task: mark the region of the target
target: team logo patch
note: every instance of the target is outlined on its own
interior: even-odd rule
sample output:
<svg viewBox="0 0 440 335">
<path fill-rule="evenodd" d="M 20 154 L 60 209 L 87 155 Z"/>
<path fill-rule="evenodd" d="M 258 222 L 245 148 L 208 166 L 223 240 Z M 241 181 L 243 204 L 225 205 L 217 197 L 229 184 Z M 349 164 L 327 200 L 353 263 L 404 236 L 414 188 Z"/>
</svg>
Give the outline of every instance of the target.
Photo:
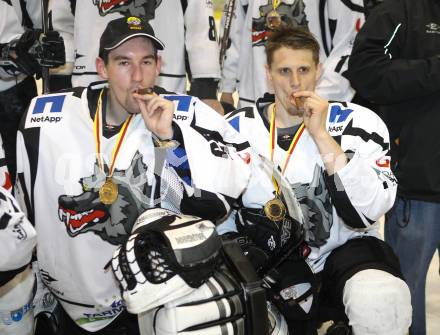
<svg viewBox="0 0 440 335">
<path fill-rule="evenodd" d="M 39 127 L 43 125 L 50 124 L 55 124 L 61 121 L 63 117 L 62 115 L 62 111 L 66 96 L 67 95 L 53 95 L 43 96 L 39 97 L 32 102 L 27 115 L 26 120 L 25 128 L 30 128 Z"/>
<path fill-rule="evenodd" d="M 96 162 L 94 168 L 94 173 L 90 176 L 79 179 L 83 192 L 78 195 L 61 195 L 58 200 L 59 208 L 59 219 L 64 223 L 69 236 L 74 237 L 80 234 L 91 232 L 96 234 L 109 243 L 117 245 L 122 244 L 126 239 L 126 235 L 130 233 L 133 225 L 138 216 L 151 206 L 151 201 L 149 197 L 152 187 L 148 184 L 147 175 L 148 168 L 142 161 L 142 156 L 137 152 L 134 157 L 130 166 L 125 170 L 115 170 L 111 179 L 118 185 L 119 192 L 116 201 L 110 205 L 104 205 L 99 198 L 99 190 L 106 180 L 106 176 L 99 168 Z"/>
<path fill-rule="evenodd" d="M 138 30 L 142 29 L 141 24 L 142 24 L 142 20 L 140 18 L 136 17 L 128 17 L 127 19 L 127 23 L 129 27 L 129 29 L 133 29 Z"/>
</svg>

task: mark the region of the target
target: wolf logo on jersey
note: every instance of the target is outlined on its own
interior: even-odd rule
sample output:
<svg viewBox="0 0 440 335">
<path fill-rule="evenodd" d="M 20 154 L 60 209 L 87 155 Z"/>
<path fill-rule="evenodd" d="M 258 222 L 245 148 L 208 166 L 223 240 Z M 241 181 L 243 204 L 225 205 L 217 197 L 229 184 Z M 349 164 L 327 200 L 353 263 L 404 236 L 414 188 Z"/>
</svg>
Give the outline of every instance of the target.
<svg viewBox="0 0 440 335">
<path fill-rule="evenodd" d="M 325 244 L 330 235 L 330 230 L 333 223 L 332 208 L 332 204 L 329 193 L 324 180 L 324 169 L 317 164 L 315 167 L 312 181 L 308 184 L 300 184 L 302 183 L 291 184 L 294 191 L 301 206 L 305 221 L 306 240 L 310 246 L 319 247 Z"/>
<path fill-rule="evenodd" d="M 307 27 L 308 23 L 304 9 L 305 7 L 303 0 L 293 0 L 292 4 L 281 3 L 276 9 L 283 23 L 289 26 L 302 26 Z M 268 5 L 260 6 L 259 10 L 260 14 L 260 18 L 253 18 L 252 23 L 252 42 L 253 47 L 258 46 L 265 45 L 267 38 L 268 34 L 271 32 L 267 30 L 266 22 L 266 18 L 269 13 L 274 9 L 272 2 L 272 0 L 268 0 Z"/>
<path fill-rule="evenodd" d="M 122 243 L 126 240 L 126 235 L 131 232 L 132 227 L 135 221 L 140 214 L 150 207 L 151 201 L 147 195 L 151 193 L 152 186 L 148 184 L 147 177 L 147 167 L 142 161 L 142 156 L 137 152 L 127 170 L 123 171 L 117 169 L 113 174 L 112 179 L 118 186 L 119 193 L 117 199 L 112 205 L 108 206 L 104 205 L 99 199 L 99 190 L 105 181 L 106 176 L 99 168 L 96 162 L 93 175 L 81 179 L 80 182 L 84 192 L 78 196 L 65 195 L 61 195 L 58 200 L 59 206 L 59 218 L 65 224 L 68 235 L 74 237 L 82 233 L 92 232 L 98 235 L 104 240 L 112 244 L 118 245 Z"/>
<path fill-rule="evenodd" d="M 94 5 L 98 7 L 99 13 L 102 16 L 112 13 L 119 12 L 124 15 L 139 16 L 145 18 L 146 20 L 150 20 L 154 19 L 155 15 L 155 9 L 161 4 L 162 0 L 97 0 L 92 0 Z"/>
</svg>

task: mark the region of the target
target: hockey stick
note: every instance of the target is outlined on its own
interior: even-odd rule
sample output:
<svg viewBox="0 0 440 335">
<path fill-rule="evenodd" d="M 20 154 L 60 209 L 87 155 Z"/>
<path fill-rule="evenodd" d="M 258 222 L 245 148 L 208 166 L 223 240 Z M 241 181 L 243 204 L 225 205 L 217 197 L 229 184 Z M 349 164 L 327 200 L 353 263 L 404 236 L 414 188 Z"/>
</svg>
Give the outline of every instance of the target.
<svg viewBox="0 0 440 335">
<path fill-rule="evenodd" d="M 225 17 L 225 21 L 222 39 L 221 38 L 220 45 L 220 57 L 219 61 L 220 65 L 220 68 L 223 69 L 226 51 L 228 48 L 230 31 L 232 23 L 232 19 L 234 14 L 235 2 L 235 0 L 229 0 L 226 6 Z"/>
<path fill-rule="evenodd" d="M 42 26 L 43 34 L 45 34 L 46 35 L 49 29 L 48 8 L 48 4 L 49 0 L 41 0 L 41 8 L 42 22 Z M 42 66 L 42 78 L 43 94 L 49 93 L 50 92 L 49 81 L 49 68 L 44 66 Z"/>
</svg>

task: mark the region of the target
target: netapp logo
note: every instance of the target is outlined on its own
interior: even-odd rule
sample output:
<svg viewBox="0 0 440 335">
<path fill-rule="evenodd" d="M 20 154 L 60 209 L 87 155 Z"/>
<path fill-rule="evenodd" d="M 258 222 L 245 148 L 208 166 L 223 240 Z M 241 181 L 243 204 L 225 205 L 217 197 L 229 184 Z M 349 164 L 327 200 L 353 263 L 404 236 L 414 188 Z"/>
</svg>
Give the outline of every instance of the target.
<svg viewBox="0 0 440 335">
<path fill-rule="evenodd" d="M 33 105 L 33 107 L 27 117 L 26 124 L 25 128 L 32 127 L 38 127 L 44 124 L 55 124 L 61 121 L 63 117 L 63 105 L 66 97 L 63 93 L 63 95 L 54 95 L 44 96 L 38 97 Z"/>
<path fill-rule="evenodd" d="M 188 119 L 188 116 L 182 115 L 178 115 L 174 114 L 173 117 L 175 120 L 180 120 L 184 121 Z"/>
<path fill-rule="evenodd" d="M 42 117 L 31 117 L 30 121 L 31 123 L 38 122 L 43 122 L 56 123 L 60 121 L 61 121 L 62 117 L 44 116 L 40 116 Z"/>
</svg>

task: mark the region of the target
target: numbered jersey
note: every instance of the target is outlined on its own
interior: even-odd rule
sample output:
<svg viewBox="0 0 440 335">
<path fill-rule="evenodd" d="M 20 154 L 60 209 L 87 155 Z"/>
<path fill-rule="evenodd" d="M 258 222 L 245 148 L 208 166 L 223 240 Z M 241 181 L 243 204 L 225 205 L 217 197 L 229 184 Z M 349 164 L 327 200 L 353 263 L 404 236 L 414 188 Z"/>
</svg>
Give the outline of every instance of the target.
<svg viewBox="0 0 440 335">
<path fill-rule="evenodd" d="M 293 26 L 307 26 L 317 39 L 320 45 L 320 61 L 323 65 L 323 73 L 318 83 L 317 92 L 322 96 L 330 100 L 343 101 L 350 101 L 355 94 L 347 79 L 342 76 L 348 65 L 348 60 L 356 34 L 365 20 L 363 12 L 363 0 L 331 0 L 327 1 L 307 0 L 279 0 L 277 11 L 284 23 Z M 267 28 L 267 17 L 273 10 L 272 0 L 235 0 L 236 5 L 230 32 L 231 45 L 227 51 L 222 76 L 222 92 L 233 92 L 238 89 L 240 106 L 246 106 L 255 104 L 256 99 L 263 96 L 269 90 L 264 67 L 266 62 L 265 45 L 269 32 Z"/>
<path fill-rule="evenodd" d="M 130 16 L 142 16 L 146 18 L 153 28 L 157 37 L 165 43 L 165 49 L 159 53 L 163 60 L 158 85 L 170 91 L 182 93 L 186 92 L 186 78 L 185 59 L 188 59 L 192 78 L 220 78 L 219 57 L 212 1 L 190 0 L 186 1 L 176 0 L 116 0 L 112 1 L 96 0 L 77 0 L 76 7 L 72 5 L 75 1 L 70 0 L 51 1 L 51 7 L 54 29 L 62 32 L 66 42 L 66 53 L 67 61 L 74 62 L 72 81 L 73 86 L 85 86 L 99 79 L 95 67 L 95 60 L 98 55 L 100 37 L 108 22 L 123 15 Z"/>
<path fill-rule="evenodd" d="M 100 136 L 104 166 L 102 171 L 97 162 L 94 123 L 97 102 L 101 89 L 77 88 L 67 92 L 41 96 L 33 99 L 18 135 L 18 155 L 17 170 L 20 182 L 17 190 L 35 224 L 38 235 L 37 255 L 43 281 L 57 297 L 70 317 L 80 326 L 89 331 L 97 331 L 112 321 L 124 309 L 119 289 L 111 271 L 106 267 L 118 245 L 124 242 L 138 216 L 148 208 L 159 207 L 212 219 L 224 217 L 230 209 L 229 202 L 238 197 L 246 185 L 250 173 L 247 163 L 240 156 L 246 153 L 249 147 L 220 115 L 192 96 L 165 94 L 166 98 L 174 102 L 176 107 L 174 129 L 179 145 L 173 149 L 156 148 L 140 114 L 134 116 L 126 130 L 115 164 L 111 180 L 117 187 L 116 199 L 105 206 L 100 191 L 106 181 L 113 149 L 118 139 L 118 134 L 108 137 Z M 105 102 L 107 92 L 105 88 L 102 95 Z"/>
</svg>

